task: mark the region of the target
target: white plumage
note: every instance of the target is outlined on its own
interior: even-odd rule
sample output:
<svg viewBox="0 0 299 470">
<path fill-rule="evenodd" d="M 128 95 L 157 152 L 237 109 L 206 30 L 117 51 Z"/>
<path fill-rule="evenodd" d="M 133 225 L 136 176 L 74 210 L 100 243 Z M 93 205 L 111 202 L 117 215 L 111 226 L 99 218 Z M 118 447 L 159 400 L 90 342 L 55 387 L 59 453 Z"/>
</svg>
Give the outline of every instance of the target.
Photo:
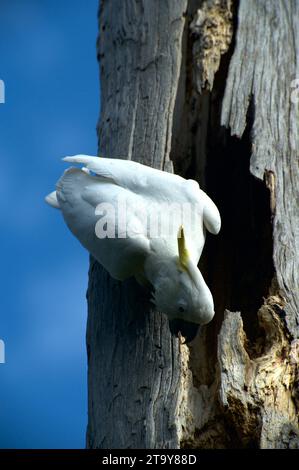
<svg viewBox="0 0 299 470">
<path fill-rule="evenodd" d="M 68 168 L 58 182 L 55 191 L 46 197 L 46 201 L 52 206 L 60 209 L 69 228 L 82 244 L 106 269 L 112 277 L 121 280 L 134 276 L 141 283 L 150 283 L 153 288 L 153 300 L 159 309 L 168 315 L 170 319 L 180 318 L 187 321 L 202 324 L 209 322 L 214 314 L 213 298 L 197 266 L 205 241 L 205 228 L 215 235 L 219 232 L 221 223 L 218 209 L 212 201 L 193 180 L 186 180 L 180 176 L 160 171 L 132 161 L 79 155 L 63 158 L 67 162 L 84 165 L 80 168 Z M 108 237 L 100 239 L 97 229 L 107 230 Z M 114 233 L 108 230 L 114 227 Z"/>
</svg>

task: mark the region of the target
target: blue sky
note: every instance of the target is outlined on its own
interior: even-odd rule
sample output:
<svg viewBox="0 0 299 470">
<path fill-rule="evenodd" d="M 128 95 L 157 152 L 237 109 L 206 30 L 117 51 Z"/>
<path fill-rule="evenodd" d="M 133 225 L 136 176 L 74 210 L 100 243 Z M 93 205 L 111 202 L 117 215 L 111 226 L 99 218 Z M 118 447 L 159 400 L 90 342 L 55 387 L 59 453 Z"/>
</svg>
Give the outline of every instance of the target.
<svg viewBox="0 0 299 470">
<path fill-rule="evenodd" d="M 87 285 L 88 255 L 67 229 L 59 212 L 44 204 L 44 196 L 54 189 L 55 183 L 64 169 L 61 157 L 78 153 L 97 154 L 96 123 L 99 112 L 99 80 L 96 56 L 97 16 L 98 0 L 0 0 L 0 77 L 5 83 L 5 104 L 0 104 L 0 143 L 1 169 L 0 174 L 1 260 L 0 337 L 5 342 L 6 364 L 0 364 L 0 448 L 71 448 L 84 447 L 87 416 L 86 356 L 85 347 L 86 308 L 85 294 Z"/>
</svg>

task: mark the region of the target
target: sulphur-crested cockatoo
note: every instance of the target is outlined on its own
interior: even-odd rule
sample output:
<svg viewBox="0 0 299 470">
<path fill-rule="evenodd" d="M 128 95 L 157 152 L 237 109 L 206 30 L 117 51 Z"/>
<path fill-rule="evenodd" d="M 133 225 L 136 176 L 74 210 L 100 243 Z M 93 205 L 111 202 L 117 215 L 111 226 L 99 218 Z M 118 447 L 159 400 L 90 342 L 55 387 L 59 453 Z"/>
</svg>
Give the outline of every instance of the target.
<svg viewBox="0 0 299 470">
<path fill-rule="evenodd" d="M 46 197 L 46 201 L 52 206 L 60 209 L 67 225 L 71 231 L 98 262 L 103 265 L 113 278 L 123 280 L 133 276 L 141 283 L 149 283 L 153 289 L 153 301 L 159 310 L 167 314 L 170 320 L 179 319 L 198 324 L 207 324 L 214 317 L 214 307 L 212 295 L 197 266 L 205 241 L 205 229 L 214 234 L 219 233 L 221 222 L 219 212 L 212 200 L 200 189 L 198 183 L 192 180 L 187 180 L 177 175 L 161 171 L 132 161 L 79 155 L 64 158 L 65 162 L 84 165 L 82 168 L 68 168 L 58 182 L 55 191 Z"/>
</svg>

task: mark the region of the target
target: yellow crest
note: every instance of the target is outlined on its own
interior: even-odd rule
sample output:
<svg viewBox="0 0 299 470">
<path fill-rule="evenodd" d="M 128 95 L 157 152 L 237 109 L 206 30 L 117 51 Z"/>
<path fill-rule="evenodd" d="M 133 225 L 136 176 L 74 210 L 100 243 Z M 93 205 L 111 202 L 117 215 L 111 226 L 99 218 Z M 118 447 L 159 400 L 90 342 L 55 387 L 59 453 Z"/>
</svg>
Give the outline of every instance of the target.
<svg viewBox="0 0 299 470">
<path fill-rule="evenodd" d="M 179 229 L 177 239 L 178 237 L 178 245 L 179 261 L 180 267 L 185 269 L 186 270 L 188 269 L 188 265 L 189 255 L 186 245 L 186 244 L 183 225 L 181 225 Z"/>
</svg>

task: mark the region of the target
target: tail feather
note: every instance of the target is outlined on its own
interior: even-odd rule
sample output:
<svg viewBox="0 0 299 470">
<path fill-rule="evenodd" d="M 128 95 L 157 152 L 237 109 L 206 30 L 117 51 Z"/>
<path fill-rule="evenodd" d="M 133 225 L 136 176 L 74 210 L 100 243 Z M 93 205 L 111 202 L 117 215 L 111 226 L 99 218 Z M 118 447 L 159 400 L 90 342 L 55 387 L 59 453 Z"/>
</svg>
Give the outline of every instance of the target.
<svg viewBox="0 0 299 470">
<path fill-rule="evenodd" d="M 54 191 L 45 197 L 45 201 L 51 206 L 57 209 L 60 209 L 59 203 L 57 199 L 56 191 Z"/>
</svg>

